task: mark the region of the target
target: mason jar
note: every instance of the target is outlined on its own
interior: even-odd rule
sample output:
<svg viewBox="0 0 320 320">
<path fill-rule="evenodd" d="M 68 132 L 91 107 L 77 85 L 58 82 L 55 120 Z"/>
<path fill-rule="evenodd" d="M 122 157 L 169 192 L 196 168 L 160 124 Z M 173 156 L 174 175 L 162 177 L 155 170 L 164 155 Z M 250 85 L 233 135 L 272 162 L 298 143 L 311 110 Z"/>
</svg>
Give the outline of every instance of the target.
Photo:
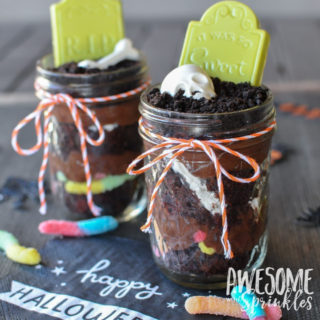
<svg viewBox="0 0 320 320">
<path fill-rule="evenodd" d="M 104 129 L 105 138 L 101 146 L 94 146 L 87 143 L 87 150 L 92 179 L 92 191 L 94 204 L 102 209 L 102 214 L 111 215 L 126 221 L 144 210 L 146 203 L 143 181 L 139 178 L 137 179 L 126 174 L 126 169 L 128 165 L 141 151 L 142 146 L 137 127 L 137 122 L 139 115 L 138 109 L 140 92 L 127 97 L 118 97 L 110 101 L 96 101 L 85 104 L 96 117 Z M 49 126 L 49 158 L 51 182 L 51 187 L 54 195 L 72 212 L 91 214 L 87 201 L 86 177 L 81 150 L 79 133 L 66 103 L 59 103 L 54 106 Z M 87 74 L 75 74 L 52 71 L 53 65 L 52 55 L 47 55 L 37 63 L 36 88 L 36 95 L 42 100 L 49 94 L 67 94 L 74 98 L 93 98 L 117 95 L 137 88 L 148 80 L 148 70 L 145 58 L 141 57 L 140 61 L 129 66 L 110 71 Z M 84 130 L 91 139 L 98 139 L 98 129 L 85 112 L 79 110 Z"/>
<path fill-rule="evenodd" d="M 260 176 L 252 182 L 244 183 L 230 179 L 222 173 L 222 181 L 224 189 L 228 239 L 233 253 L 233 258 L 226 258 L 222 238 L 223 229 L 222 212 L 216 170 L 213 162 L 204 151 L 198 148 L 192 148 L 182 153 L 174 160 L 170 169 L 164 177 L 160 177 L 172 155 L 171 153 L 152 164 L 145 174 L 149 204 L 153 191 L 160 178 L 161 183 L 154 201 L 152 214 L 150 239 L 155 262 L 167 277 L 180 285 L 197 288 L 220 288 L 225 286 L 228 269 L 243 270 L 251 270 L 258 267 L 263 263 L 267 249 L 268 180 L 270 159 L 270 149 L 275 123 L 275 110 L 272 96 L 269 90 L 267 99 L 263 105 L 240 111 L 225 113 L 206 114 L 182 113 L 158 108 L 148 103 L 147 94 L 155 87 L 151 87 L 141 95 L 140 110 L 143 128 L 140 132 L 144 142 L 144 149 L 148 150 L 164 142 L 160 137 L 182 139 L 186 140 L 195 139 L 203 141 L 235 138 L 260 133 L 257 137 L 225 143 L 228 148 L 254 159 L 260 169 Z M 217 148 L 212 148 L 223 169 L 231 175 L 241 178 L 251 177 L 254 173 L 253 167 L 236 156 Z M 167 149 L 163 147 L 148 156 L 145 160 L 145 166 Z"/>
</svg>

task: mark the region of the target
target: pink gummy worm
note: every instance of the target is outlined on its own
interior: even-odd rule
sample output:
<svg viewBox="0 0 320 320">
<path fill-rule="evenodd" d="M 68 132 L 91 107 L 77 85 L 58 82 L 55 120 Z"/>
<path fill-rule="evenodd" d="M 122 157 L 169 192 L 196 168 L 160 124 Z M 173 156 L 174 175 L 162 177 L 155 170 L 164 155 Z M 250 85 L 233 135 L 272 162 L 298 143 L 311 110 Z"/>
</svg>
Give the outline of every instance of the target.
<svg viewBox="0 0 320 320">
<path fill-rule="evenodd" d="M 252 320 L 280 320 L 282 316 L 282 312 L 280 306 L 268 304 L 264 306 L 264 310 L 266 314 L 266 317 L 262 316 L 263 317 L 257 317 Z M 244 312 L 243 313 L 243 319 L 249 319 L 248 315 Z"/>
<path fill-rule="evenodd" d="M 206 233 L 200 230 L 198 230 L 193 236 L 195 242 L 198 243 L 203 242 L 206 238 Z"/>
<path fill-rule="evenodd" d="M 282 312 L 280 307 L 276 305 L 265 305 L 264 309 L 266 313 L 267 317 L 268 320 L 278 320 L 282 318 Z"/>
<path fill-rule="evenodd" d="M 72 237 L 79 236 L 77 237 L 85 236 L 85 234 L 78 226 L 76 222 L 63 221 L 53 220 L 49 220 L 42 222 L 39 226 L 39 230 L 41 233 L 55 235 L 69 236 Z"/>
</svg>

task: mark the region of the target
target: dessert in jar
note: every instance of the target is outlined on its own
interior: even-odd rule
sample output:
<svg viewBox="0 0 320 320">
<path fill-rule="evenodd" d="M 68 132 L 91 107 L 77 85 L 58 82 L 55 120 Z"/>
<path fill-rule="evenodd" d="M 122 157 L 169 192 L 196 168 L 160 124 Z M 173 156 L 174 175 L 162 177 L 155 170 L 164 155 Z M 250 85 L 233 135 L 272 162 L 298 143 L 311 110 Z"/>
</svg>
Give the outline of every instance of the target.
<svg viewBox="0 0 320 320">
<path fill-rule="evenodd" d="M 141 97 L 140 109 L 141 117 L 139 129 L 143 139 L 145 152 L 129 165 L 128 172 L 132 174 L 145 173 L 149 205 L 148 220 L 141 230 L 150 231 L 151 245 L 155 262 L 167 277 L 184 286 L 199 288 L 216 288 L 224 286 L 229 267 L 239 270 L 251 270 L 260 266 L 265 258 L 267 247 L 268 178 L 271 142 L 275 126 L 275 111 L 272 94 L 267 87 L 257 84 L 253 85 L 248 81 L 224 81 L 204 68 L 205 64 L 183 64 L 170 72 L 160 85 L 148 88 Z M 237 1 L 220 2 L 221 6 L 239 6 Z M 215 6 L 210 8 L 211 12 L 220 12 Z M 226 79 L 231 75 L 221 75 Z M 138 163 L 144 159 L 144 165 Z"/>
<path fill-rule="evenodd" d="M 51 6 L 51 15 L 53 42 L 53 54 L 45 56 L 37 62 L 35 84 L 36 94 L 41 101 L 35 111 L 22 120 L 14 130 L 12 145 L 20 155 L 31 155 L 43 147 L 44 151 L 39 177 L 40 213 L 46 213 L 46 205 L 43 181 L 48 161 L 50 165 L 52 191 L 71 212 L 109 215 L 115 216 L 119 221 L 125 221 L 142 212 L 146 204 L 144 188 L 142 181 L 125 173 L 127 166 L 140 152 L 142 147 L 137 128 L 139 96 L 149 83 L 147 62 L 142 53 L 134 47 L 130 39 L 125 38 L 121 4 L 120 0 L 64 0 Z M 21 148 L 16 141 L 20 129 L 33 119 L 36 125 L 37 142 L 35 146 L 27 150 Z M 42 129 L 41 124 L 42 114 L 44 119 Z"/>
<path fill-rule="evenodd" d="M 214 283 L 224 281 L 229 267 L 240 269 L 257 267 L 261 264 L 266 253 L 266 225 L 267 221 L 269 154 L 272 135 L 272 131 L 258 138 L 227 144 L 229 148 L 256 160 L 260 167 L 260 176 L 256 181 L 249 183 L 239 183 L 222 176 L 227 214 L 229 239 L 234 257 L 226 260 L 221 239 L 223 226 L 216 171 L 214 165 L 206 153 L 199 149 L 186 151 L 175 160 L 162 183 L 155 199 L 151 229 L 151 243 L 155 261 L 168 277 L 182 284 L 188 285 L 212 287 Z M 165 92 L 161 93 L 159 87 L 153 87 L 143 94 L 140 107 L 144 127 L 153 133 L 169 138 L 207 140 L 218 140 L 250 135 L 265 129 L 274 121 L 275 112 L 271 92 L 264 87 L 255 88 L 247 84 L 235 84 L 221 81 L 217 78 L 213 80 L 217 97 L 209 99 L 203 98 L 197 100 L 193 97 L 185 97 L 182 89 L 173 96 Z M 253 168 L 240 159 L 221 150 L 215 150 L 216 156 L 225 170 L 234 176 L 244 178 L 252 176 Z M 149 199 L 168 161 L 166 157 L 146 172 L 146 181 Z M 141 130 L 146 151 L 156 146 L 160 141 Z"/>
<path fill-rule="evenodd" d="M 135 213 L 143 211 L 144 206 L 142 181 L 125 173 L 128 165 L 141 151 L 141 141 L 138 134 L 137 123 L 139 115 L 138 108 L 140 93 L 126 97 L 121 97 L 108 101 L 96 101 L 85 104 L 96 116 L 104 130 L 105 138 L 101 146 L 92 146 L 88 144 L 87 149 L 92 178 L 92 186 L 93 202 L 102 210 L 102 214 L 118 216 L 132 214 L 132 211 L 138 209 Z M 113 96 L 133 90 L 144 84 L 147 80 L 148 74 L 146 61 L 142 54 L 135 49 L 135 61 L 131 58 L 117 59 L 115 64 L 107 65 L 104 69 L 84 67 L 75 63 L 67 63 L 57 68 L 53 67 L 52 56 L 47 56 L 40 60 L 37 65 L 36 92 L 40 99 L 45 98 L 47 93 L 53 95 L 59 93 L 67 94 L 77 99 L 82 98 Z M 65 204 L 72 212 L 85 213 L 90 213 L 86 198 L 87 188 L 79 134 L 73 118 L 65 104 L 61 103 L 53 110 L 49 127 L 49 142 L 50 146 L 49 157 L 52 190 Z M 99 135 L 98 129 L 86 113 L 81 113 L 81 118 L 85 132 L 93 139 L 97 139 Z M 119 41 L 118 46 L 128 47 L 133 50 L 128 39 Z"/>
</svg>

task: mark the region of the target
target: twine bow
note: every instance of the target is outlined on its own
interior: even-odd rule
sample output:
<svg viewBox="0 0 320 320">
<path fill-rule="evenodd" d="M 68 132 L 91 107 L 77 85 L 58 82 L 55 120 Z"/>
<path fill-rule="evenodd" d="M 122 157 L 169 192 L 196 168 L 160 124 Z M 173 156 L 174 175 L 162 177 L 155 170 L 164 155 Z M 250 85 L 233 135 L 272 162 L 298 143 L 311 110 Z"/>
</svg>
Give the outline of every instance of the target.
<svg viewBox="0 0 320 320">
<path fill-rule="evenodd" d="M 90 209 L 94 216 L 99 216 L 102 209 L 95 205 L 93 201 L 92 190 L 92 178 L 87 150 L 87 143 L 93 146 L 99 146 L 104 142 L 105 136 L 104 129 L 94 113 L 84 103 L 88 103 L 107 102 L 135 95 L 141 92 L 150 84 L 150 79 L 137 88 L 117 95 L 95 98 L 82 98 L 76 99 L 67 94 L 57 94 L 53 95 L 40 90 L 43 95 L 45 98 L 41 101 L 36 109 L 17 124 L 12 133 L 11 142 L 13 149 L 19 154 L 25 156 L 30 156 L 40 150 L 43 145 L 44 150 L 42 162 L 39 173 L 38 180 L 38 184 L 40 203 L 40 213 L 45 214 L 47 209 L 44 186 L 44 177 L 48 162 L 49 150 L 48 130 L 52 114 L 54 109 L 57 105 L 62 103 L 66 105 L 73 119 L 75 125 L 79 133 L 82 158 L 86 180 L 87 192 L 87 202 Z M 20 130 L 34 119 L 37 141 L 35 145 L 28 149 L 21 148 L 18 142 L 18 137 Z M 97 139 L 91 139 L 88 134 L 84 129 L 79 110 L 82 110 L 91 120 L 98 130 L 99 135 Z M 44 125 L 42 134 L 41 121 L 41 116 L 44 111 Z M 36 89 L 39 89 L 36 83 L 35 85 Z"/>
<path fill-rule="evenodd" d="M 222 175 L 233 181 L 240 183 L 250 183 L 256 181 L 260 175 L 260 168 L 258 164 L 253 158 L 244 155 L 226 146 L 225 144 L 257 138 L 272 131 L 276 125 L 275 121 L 267 128 L 259 132 L 245 136 L 227 139 L 211 140 L 206 140 L 169 138 L 153 133 L 144 126 L 142 118 L 140 118 L 139 123 L 140 130 L 148 136 L 163 142 L 149 149 L 134 160 L 128 167 L 127 172 L 132 175 L 138 175 L 147 171 L 163 159 L 168 157 L 168 161 L 155 185 L 149 203 L 148 214 L 146 223 L 140 229 L 146 232 L 150 231 L 152 216 L 155 204 L 155 199 L 162 183 L 173 164 L 174 160 L 187 151 L 199 149 L 205 153 L 213 163 L 216 173 L 220 204 L 220 209 L 222 217 L 222 233 L 221 240 L 224 250 L 225 257 L 230 260 L 234 257 L 228 237 L 228 230 L 227 213 L 225 199 L 224 187 L 222 179 Z M 254 171 L 253 175 L 248 178 L 243 178 L 237 177 L 231 174 L 224 169 L 216 155 L 215 150 L 220 150 L 244 161 L 250 165 Z M 159 155 L 139 169 L 135 169 L 139 162 L 157 151 L 163 151 Z"/>
</svg>

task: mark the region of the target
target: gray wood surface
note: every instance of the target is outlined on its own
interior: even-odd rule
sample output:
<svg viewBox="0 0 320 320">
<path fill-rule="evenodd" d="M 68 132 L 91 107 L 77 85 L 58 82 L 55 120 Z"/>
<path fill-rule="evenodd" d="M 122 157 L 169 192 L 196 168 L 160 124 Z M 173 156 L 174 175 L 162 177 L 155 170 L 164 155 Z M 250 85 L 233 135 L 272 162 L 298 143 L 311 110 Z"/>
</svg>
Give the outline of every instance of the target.
<svg viewBox="0 0 320 320">
<path fill-rule="evenodd" d="M 312 310 L 285 311 L 284 319 L 314 320 L 319 319 L 320 309 L 320 228 L 305 228 L 296 223 L 296 218 L 309 208 L 320 207 L 320 145 L 319 141 L 320 129 L 320 119 L 308 120 L 304 118 L 278 112 L 278 129 L 274 141 L 288 145 L 293 151 L 288 160 L 272 168 L 270 185 L 271 193 L 269 217 L 269 250 L 265 266 L 282 267 L 289 267 L 294 271 L 300 268 L 313 268 L 312 278 L 313 302 Z M 41 154 L 24 159 L 13 152 L 10 143 L 10 135 L 14 125 L 35 107 L 36 100 L 32 98 L 33 92 L 34 64 L 37 58 L 50 51 L 50 30 L 48 25 L 16 25 L 11 26 L 0 24 L 0 185 L 4 182 L 8 176 L 20 176 L 26 178 L 36 178 L 40 164 Z M 275 90 L 284 83 L 288 83 L 286 92 L 277 93 L 274 98 L 279 102 L 291 101 L 297 104 L 305 104 L 312 108 L 320 107 L 320 87 L 316 89 L 320 79 L 320 20 L 275 20 L 269 19 L 263 21 L 263 25 L 271 34 L 272 38 L 268 62 L 265 73 L 265 81 L 271 84 Z M 128 22 L 127 27 L 127 34 L 146 55 L 150 66 L 150 72 L 154 82 L 158 82 L 177 64 L 187 23 L 186 22 L 160 22 L 146 23 Z M 23 212 L 12 210 L 12 202 L 7 202 L 0 205 L 0 229 L 5 229 L 19 236 L 21 242 L 29 246 L 42 247 L 49 237 L 38 234 L 37 226 L 40 221 L 47 219 L 38 214 L 36 205 L 29 203 L 29 210 Z M 142 217 L 127 224 L 123 224 L 115 234 L 140 239 L 147 239 L 138 230 Z M 309 79 L 315 84 L 313 92 L 308 92 L 307 88 L 298 92 L 290 85 L 293 81 L 299 83 Z M 35 139 L 31 125 L 20 138 L 21 144 L 27 146 Z M 48 216 L 58 218 L 66 215 L 61 207 L 50 205 Z M 10 263 L 0 256 L 0 278 L 10 272 Z M 222 319 L 222 317 L 214 317 L 211 319 Z M 18 319 L 12 316 L 12 320 Z"/>
<path fill-rule="evenodd" d="M 271 35 L 271 42 L 267 65 L 265 71 L 264 79 L 266 83 L 276 84 L 280 82 L 299 82 L 305 80 L 319 80 L 320 68 L 319 58 L 320 54 L 320 20 L 314 19 L 297 19 L 293 20 L 287 19 L 274 20 L 270 19 L 264 19 L 261 24 Z M 46 24 L 21 25 L 17 24 L 11 25 L 0 23 L 0 71 L 3 76 L 0 77 L 0 93 L 25 92 L 31 93 L 33 90 L 34 68 L 35 63 L 38 58 L 51 51 L 51 41 L 50 26 Z M 136 46 L 144 52 L 148 59 L 150 67 L 150 73 L 154 82 L 160 82 L 170 69 L 177 65 L 188 21 L 171 21 L 165 22 L 158 21 L 137 23 L 132 21 L 126 23 L 126 33 L 134 42 Z"/>
</svg>

